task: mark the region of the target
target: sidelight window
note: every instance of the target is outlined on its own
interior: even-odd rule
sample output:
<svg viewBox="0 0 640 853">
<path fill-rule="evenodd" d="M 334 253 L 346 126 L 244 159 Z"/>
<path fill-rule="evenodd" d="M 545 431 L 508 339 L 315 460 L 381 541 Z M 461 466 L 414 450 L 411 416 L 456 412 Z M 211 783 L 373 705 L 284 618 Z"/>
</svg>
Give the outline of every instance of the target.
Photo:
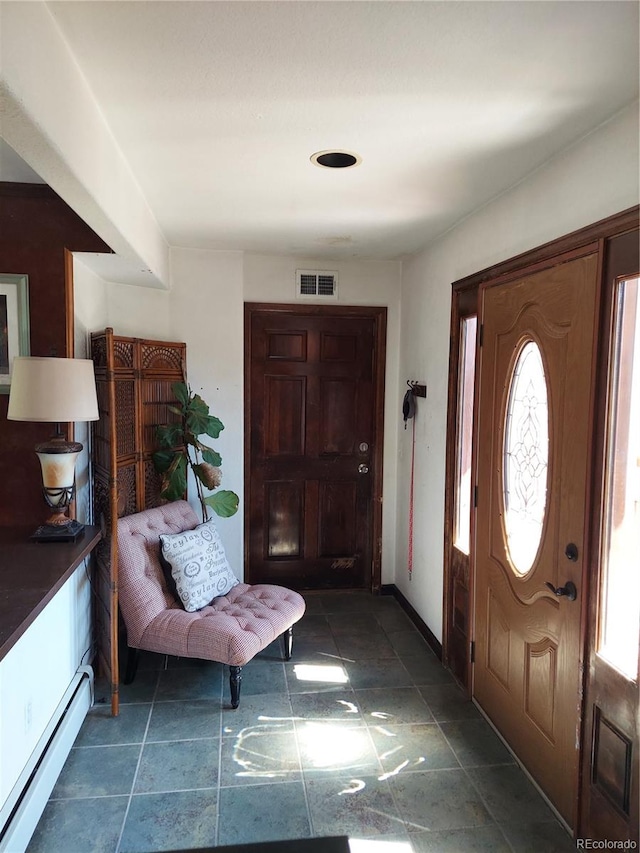
<svg viewBox="0 0 640 853">
<path fill-rule="evenodd" d="M 636 679 L 638 674 L 638 639 L 640 627 L 640 574 L 638 567 L 640 548 L 640 316 L 639 277 L 618 282 L 616 287 L 609 387 L 606 456 L 606 481 L 604 515 L 603 564 L 599 654 L 630 679 Z"/>
<path fill-rule="evenodd" d="M 518 575 L 524 576 L 532 569 L 540 544 L 546 507 L 548 458 L 549 449 L 548 424 L 547 385 L 540 349 L 534 341 L 529 341 L 523 347 L 516 361 L 511 380 L 505 422 L 503 460 L 503 482 L 504 518 L 507 552 L 513 567 Z"/>
<path fill-rule="evenodd" d="M 456 474 L 454 546 L 467 555 L 470 550 L 470 534 L 472 486 L 471 481 L 473 409 L 477 320 L 476 316 L 468 316 L 461 321 L 458 394 L 458 417 L 456 447 Z"/>
</svg>

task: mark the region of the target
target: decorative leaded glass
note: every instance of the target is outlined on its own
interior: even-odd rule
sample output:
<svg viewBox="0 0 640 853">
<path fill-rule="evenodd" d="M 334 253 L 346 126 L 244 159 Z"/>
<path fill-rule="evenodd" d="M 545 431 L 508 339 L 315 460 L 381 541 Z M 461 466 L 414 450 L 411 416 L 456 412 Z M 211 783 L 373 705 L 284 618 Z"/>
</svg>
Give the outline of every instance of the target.
<svg viewBox="0 0 640 853">
<path fill-rule="evenodd" d="M 522 349 L 515 365 L 511 382 L 506 415 L 503 461 L 504 481 L 504 520 L 508 554 L 515 571 L 522 576 L 531 570 L 537 554 L 541 538 L 546 505 L 549 442 L 548 429 L 547 385 L 540 350 L 535 342 L 529 341 Z"/>
</svg>

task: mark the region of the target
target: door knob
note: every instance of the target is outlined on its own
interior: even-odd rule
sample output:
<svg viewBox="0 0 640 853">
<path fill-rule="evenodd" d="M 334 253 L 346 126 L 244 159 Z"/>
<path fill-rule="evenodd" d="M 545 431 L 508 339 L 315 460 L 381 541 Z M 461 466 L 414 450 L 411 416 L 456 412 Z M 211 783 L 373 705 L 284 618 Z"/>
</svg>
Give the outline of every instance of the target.
<svg viewBox="0 0 640 853">
<path fill-rule="evenodd" d="M 368 465 L 361 463 L 363 464 L 359 464 L 358 469 L 358 473 L 363 474 L 368 473 L 369 469 Z"/>
<path fill-rule="evenodd" d="M 565 585 L 564 587 L 555 587 L 551 582 L 546 582 L 546 587 L 552 591 L 557 597 L 567 597 L 571 602 L 577 599 L 577 590 L 573 582 L 569 581 Z"/>
</svg>

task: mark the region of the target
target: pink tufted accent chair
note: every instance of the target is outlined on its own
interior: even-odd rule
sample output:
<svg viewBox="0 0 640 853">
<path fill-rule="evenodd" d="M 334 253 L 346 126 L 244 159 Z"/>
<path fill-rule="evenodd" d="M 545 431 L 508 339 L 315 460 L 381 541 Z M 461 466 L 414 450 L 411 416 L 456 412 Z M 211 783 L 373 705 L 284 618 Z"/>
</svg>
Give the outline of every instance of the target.
<svg viewBox="0 0 640 853">
<path fill-rule="evenodd" d="M 231 706 L 236 709 L 239 703 L 242 667 L 281 634 L 284 639 L 285 659 L 290 660 L 292 648 L 292 627 L 303 615 L 305 608 L 304 598 L 296 592 L 276 585 L 238 583 L 227 595 L 216 598 L 208 605 L 195 612 L 186 612 L 168 588 L 160 561 L 160 534 L 181 532 L 195 527 L 200 522 L 187 501 L 178 501 L 118 519 L 119 603 L 126 628 L 129 651 L 125 683 L 130 683 L 135 676 L 138 650 L 216 661 L 230 666 Z"/>
</svg>

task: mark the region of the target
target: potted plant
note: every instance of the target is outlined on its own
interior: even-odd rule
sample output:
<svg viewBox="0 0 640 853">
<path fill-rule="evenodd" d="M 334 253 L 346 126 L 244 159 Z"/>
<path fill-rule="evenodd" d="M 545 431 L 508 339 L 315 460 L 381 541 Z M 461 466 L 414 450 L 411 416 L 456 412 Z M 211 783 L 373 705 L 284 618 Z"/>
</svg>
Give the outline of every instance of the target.
<svg viewBox="0 0 640 853">
<path fill-rule="evenodd" d="M 209 508 L 222 517 L 230 517 L 238 511 L 239 498 L 233 491 L 219 490 L 222 475 L 220 468 L 222 458 L 216 450 L 200 441 L 198 436 L 205 435 L 217 440 L 224 426 L 220 420 L 209 413 L 209 407 L 199 395 L 194 393 L 184 381 L 171 385 L 178 405 L 169 407 L 170 411 L 179 417 L 179 421 L 157 427 L 157 437 L 159 448 L 152 456 L 156 469 L 162 476 L 161 497 L 169 501 L 181 499 L 185 496 L 189 467 L 193 471 L 204 522 L 209 518 Z M 217 492 L 205 495 L 205 489 Z"/>
</svg>

